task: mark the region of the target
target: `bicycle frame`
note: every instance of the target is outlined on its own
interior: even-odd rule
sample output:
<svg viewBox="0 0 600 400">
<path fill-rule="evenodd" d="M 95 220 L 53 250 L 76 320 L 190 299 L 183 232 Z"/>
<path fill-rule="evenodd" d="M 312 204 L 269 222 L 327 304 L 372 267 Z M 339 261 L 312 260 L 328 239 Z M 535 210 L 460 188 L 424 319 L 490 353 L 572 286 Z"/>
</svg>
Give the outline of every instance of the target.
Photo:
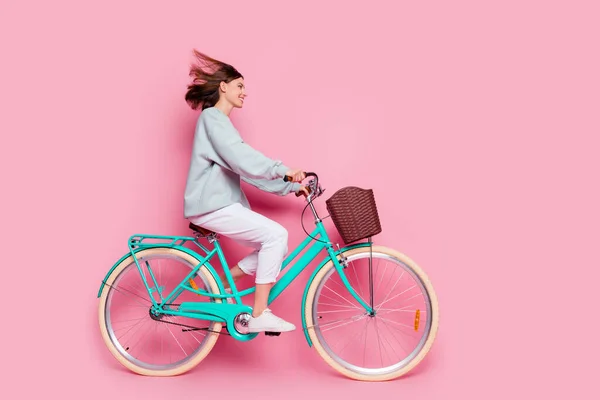
<svg viewBox="0 0 600 400">
<path fill-rule="evenodd" d="M 232 327 L 237 314 L 244 312 L 251 313 L 252 308 L 242 303 L 241 298 L 251 294 L 255 291 L 255 287 L 238 291 L 231 274 L 229 266 L 219 242 L 216 238 L 209 240 L 215 247 L 211 250 L 200 243 L 197 238 L 184 236 L 134 235 L 129 238 L 129 253 L 113 266 L 106 276 L 107 278 L 120 262 L 132 255 L 147 290 L 155 312 L 162 314 L 173 315 L 225 323 Z M 268 301 L 270 305 L 287 288 L 323 250 L 328 254 L 315 270 L 312 276 L 327 262 L 331 260 L 350 294 L 364 307 L 366 312 L 372 312 L 371 307 L 363 301 L 349 283 L 344 272 L 344 267 L 337 257 L 349 248 L 345 248 L 335 251 L 321 220 L 317 218 L 315 230 L 283 260 L 281 271 L 287 270 L 271 289 Z M 151 281 L 146 278 L 142 265 L 136 255 L 139 251 L 157 247 L 175 248 L 200 259 L 200 263 L 193 267 L 188 274 L 171 293 L 163 295 L 162 288 L 158 286 L 152 270 L 146 261 L 145 266 Z M 232 292 L 231 294 L 215 294 L 193 288 L 189 282 L 203 266 L 216 280 L 220 293 L 224 292 L 223 282 L 210 262 L 215 256 L 219 259 Z M 179 310 L 170 305 L 184 290 L 207 297 L 223 299 L 234 298 L 235 304 L 207 302 L 184 302 L 179 305 Z M 243 341 L 253 339 L 257 334 L 240 334 L 232 328 L 229 333 L 237 339 Z M 206 254 L 204 256 L 184 246 L 185 242 L 192 242 Z M 143 243 L 152 239 L 165 241 L 162 243 Z M 289 268 L 286 268 L 305 250 L 304 254 Z M 100 296 L 106 281 L 105 278 L 97 295 Z M 157 293 L 160 301 L 157 301 L 153 293 Z M 365 246 L 369 244 L 358 244 L 352 247 Z"/>
</svg>

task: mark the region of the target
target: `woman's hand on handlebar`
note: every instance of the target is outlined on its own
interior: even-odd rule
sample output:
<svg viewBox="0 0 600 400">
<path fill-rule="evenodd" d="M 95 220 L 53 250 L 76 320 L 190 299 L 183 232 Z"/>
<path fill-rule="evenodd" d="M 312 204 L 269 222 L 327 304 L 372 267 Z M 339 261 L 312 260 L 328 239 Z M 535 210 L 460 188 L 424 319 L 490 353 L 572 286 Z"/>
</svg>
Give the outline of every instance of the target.
<svg viewBox="0 0 600 400">
<path fill-rule="evenodd" d="M 310 172 L 304 172 L 300 170 L 290 170 L 283 178 L 285 182 L 301 182 L 308 177 L 314 177 L 315 179 L 310 181 L 310 185 L 301 185 L 300 189 L 296 192 L 296 196 L 299 197 L 303 195 L 308 198 L 310 196 L 314 194 L 318 197 L 323 192 L 318 183 L 318 177 L 316 173 Z"/>
<path fill-rule="evenodd" d="M 296 196 L 298 197 L 302 195 L 307 198 L 310 194 L 310 189 L 307 187 L 303 185 L 302 185 L 298 191 L 296 192 Z"/>
<path fill-rule="evenodd" d="M 299 169 L 292 169 L 288 171 L 284 177 L 284 181 L 288 182 L 292 181 L 293 182 L 302 182 L 306 177 L 306 176 L 305 172 Z"/>
</svg>

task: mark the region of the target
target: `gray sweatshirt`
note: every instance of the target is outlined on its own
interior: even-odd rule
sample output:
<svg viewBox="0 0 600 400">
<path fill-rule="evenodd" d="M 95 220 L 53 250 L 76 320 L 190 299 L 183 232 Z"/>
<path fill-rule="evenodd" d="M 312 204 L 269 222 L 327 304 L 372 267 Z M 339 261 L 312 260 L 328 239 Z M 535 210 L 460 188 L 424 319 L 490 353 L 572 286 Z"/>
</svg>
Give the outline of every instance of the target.
<svg viewBox="0 0 600 400">
<path fill-rule="evenodd" d="M 286 183 L 282 179 L 289 168 L 280 161 L 270 159 L 244 142 L 228 116 L 215 107 L 210 107 L 202 111 L 197 123 L 184 197 L 184 217 L 187 218 L 212 212 L 235 203 L 241 203 L 245 208 L 250 208 L 249 203 L 241 188 L 241 179 L 264 191 L 284 196 L 301 188 L 299 183 Z"/>
</svg>

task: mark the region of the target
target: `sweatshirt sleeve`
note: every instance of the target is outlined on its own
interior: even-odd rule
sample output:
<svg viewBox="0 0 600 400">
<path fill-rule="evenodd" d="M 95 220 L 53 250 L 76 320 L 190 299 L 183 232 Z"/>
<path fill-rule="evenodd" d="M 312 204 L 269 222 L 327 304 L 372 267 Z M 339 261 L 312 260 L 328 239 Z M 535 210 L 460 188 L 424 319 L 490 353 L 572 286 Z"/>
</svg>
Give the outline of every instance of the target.
<svg viewBox="0 0 600 400">
<path fill-rule="evenodd" d="M 301 186 L 299 183 L 293 182 L 285 182 L 281 179 L 275 180 L 251 179 L 251 178 L 242 177 L 241 179 L 246 182 L 254 186 L 263 191 L 283 196 L 287 195 L 293 192 L 296 193 L 300 190 Z"/>
<path fill-rule="evenodd" d="M 271 180 L 284 177 L 285 173 L 290 169 L 280 161 L 270 159 L 260 152 L 243 142 L 242 138 L 229 121 L 214 112 L 205 113 L 205 126 L 208 137 L 213 147 L 218 154 L 227 164 L 230 169 L 239 175 L 247 178 Z"/>
</svg>

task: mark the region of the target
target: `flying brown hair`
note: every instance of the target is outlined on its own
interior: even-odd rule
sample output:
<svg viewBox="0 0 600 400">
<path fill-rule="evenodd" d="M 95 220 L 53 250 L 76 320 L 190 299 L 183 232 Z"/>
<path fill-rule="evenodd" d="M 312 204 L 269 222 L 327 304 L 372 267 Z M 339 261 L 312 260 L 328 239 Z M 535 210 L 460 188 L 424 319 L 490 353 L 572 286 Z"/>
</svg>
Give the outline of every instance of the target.
<svg viewBox="0 0 600 400">
<path fill-rule="evenodd" d="M 197 64 L 192 64 L 190 68 L 189 76 L 193 78 L 193 82 L 188 85 L 185 99 L 192 109 L 196 110 L 201 105 L 203 110 L 216 104 L 219 99 L 219 86 L 222 81 L 228 83 L 243 76 L 232 66 L 212 58 L 194 49 L 194 54 L 197 60 Z"/>
</svg>

